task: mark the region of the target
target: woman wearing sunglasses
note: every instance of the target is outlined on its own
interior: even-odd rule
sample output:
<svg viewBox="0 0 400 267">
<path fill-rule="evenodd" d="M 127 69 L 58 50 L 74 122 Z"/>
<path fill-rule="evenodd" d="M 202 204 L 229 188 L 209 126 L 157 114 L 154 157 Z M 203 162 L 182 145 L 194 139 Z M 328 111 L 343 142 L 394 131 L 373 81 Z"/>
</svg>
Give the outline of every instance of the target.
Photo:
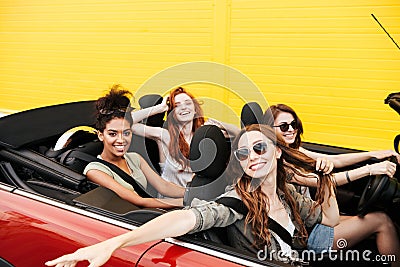
<svg viewBox="0 0 400 267">
<path fill-rule="evenodd" d="M 333 246 L 333 231 L 329 230 L 339 222 L 339 214 L 335 198 L 334 187 L 329 175 L 325 175 L 320 172 L 314 173 L 316 164 L 314 160 L 294 149 L 289 148 L 280 138 L 276 139 L 274 131 L 266 125 L 252 125 L 241 131 L 232 144 L 233 151 L 228 170 L 236 179 L 236 183 L 222 197 L 232 197 L 243 202 L 247 211 L 240 212 L 223 204 L 213 201 L 209 202 L 197 199 L 193 200 L 190 208 L 168 212 L 132 231 L 85 248 L 46 263 L 49 266 L 74 266 L 79 261 L 88 260 L 91 267 L 99 266 L 105 263 L 116 249 L 123 247 L 160 239 L 204 230 L 214 227 L 223 227 L 231 225 L 228 229 L 229 238 L 232 246 L 247 251 L 251 251 L 256 258 L 260 250 L 270 252 L 272 257 L 278 259 L 288 259 L 293 254 L 292 247 L 303 248 L 307 247 L 307 241 L 323 243 L 326 249 Z M 320 189 L 319 194 L 315 202 L 303 196 L 295 191 L 294 187 L 286 182 L 287 178 L 286 167 L 306 177 L 318 176 Z M 285 242 L 279 234 L 268 228 L 269 221 L 274 221 L 282 227 L 290 237 L 290 244 Z M 324 224 L 327 229 L 321 238 L 312 233 L 309 237 L 306 228 L 314 226 L 318 223 Z"/>
<path fill-rule="evenodd" d="M 317 160 L 319 158 L 325 158 L 332 162 L 335 168 L 341 168 L 365 161 L 372 158 L 383 159 L 394 155 L 400 163 L 400 156 L 395 151 L 389 150 L 385 150 L 365 152 L 330 155 L 314 152 L 301 147 L 301 136 L 303 133 L 303 128 L 301 120 L 292 108 L 284 104 L 271 105 L 264 115 L 263 123 L 271 126 L 276 129 L 276 133 L 280 135 L 289 146 L 299 150 L 308 156 Z M 384 161 L 377 163 L 363 166 L 359 168 L 337 173 L 334 174 L 336 185 L 339 186 L 364 177 L 374 175 L 385 174 L 391 177 L 393 176 L 396 170 L 396 164 L 389 161 Z"/>
<path fill-rule="evenodd" d="M 334 191 L 334 186 L 330 176 L 319 172 L 315 173 L 316 161 L 308 157 L 297 150 L 289 148 L 280 137 L 276 138 L 274 131 L 266 125 L 251 125 L 242 130 L 233 142 L 232 147 L 233 151 L 228 169 L 232 176 L 236 178 L 236 183 L 218 200 L 209 202 L 196 199 L 192 201 L 190 208 L 169 212 L 160 216 L 132 231 L 85 248 L 46 263 L 49 266 L 74 266 L 78 261 L 89 260 L 91 267 L 99 266 L 105 263 L 116 249 L 127 246 L 169 237 L 173 237 L 204 230 L 214 227 L 223 227 L 228 226 L 228 237 L 232 246 L 252 253 L 256 258 L 260 250 L 268 253 L 271 257 L 279 260 L 290 259 L 293 254 L 293 248 L 306 248 L 307 244 L 313 246 L 319 244 L 321 249 L 336 248 L 332 228 L 339 222 L 339 214 Z M 305 177 L 318 177 L 319 193 L 315 202 L 297 192 L 292 185 L 287 183 L 287 168 Z M 230 197 L 242 202 L 246 208 L 240 211 L 220 202 L 225 197 Z M 312 228 L 317 225 L 323 225 L 327 230 L 318 236 L 312 233 L 308 235 L 306 227 Z M 289 239 L 283 237 L 282 232 L 273 230 L 268 226 L 275 223 L 286 231 Z"/>
<path fill-rule="evenodd" d="M 119 248 L 200 231 L 215 227 L 223 227 L 228 226 L 228 236 L 233 246 L 251 253 L 256 257 L 260 255 L 261 251 L 278 260 L 288 260 L 293 253 L 292 247 L 297 248 L 314 248 L 319 252 L 325 249 L 340 249 L 335 242 L 341 238 L 351 241 L 350 246 L 362 239 L 345 230 L 345 226 L 331 228 L 339 223 L 339 214 L 334 191 L 334 185 L 330 175 L 325 175 L 320 172 L 315 173 L 316 161 L 298 151 L 287 146 L 280 136 L 275 136 L 275 131 L 265 125 L 251 125 L 241 131 L 232 144 L 233 151 L 228 170 L 236 179 L 236 183 L 219 200 L 206 202 L 198 199 L 193 200 L 190 208 L 168 212 L 127 233 L 112 238 L 91 246 L 79 249 L 75 252 L 47 262 L 46 266 L 71 267 L 76 265 L 78 261 L 88 260 L 91 267 L 96 267 L 106 263 L 114 251 Z M 293 186 L 286 182 L 288 174 L 287 169 L 305 177 L 318 177 L 318 193 L 316 202 L 296 192 Z M 395 237 L 395 228 L 383 236 L 387 244 L 385 253 L 399 256 L 399 245 L 393 241 Z M 241 212 L 218 202 L 224 197 L 229 197 L 242 201 L 246 209 Z M 268 227 L 273 220 L 283 228 L 291 238 L 287 244 L 279 234 Z M 308 235 L 306 227 L 315 229 Z"/>
<path fill-rule="evenodd" d="M 335 167 L 344 167 L 367 160 L 373 157 L 381 159 L 391 156 L 399 157 L 399 155 L 393 151 L 389 150 L 376 151 L 334 155 L 327 155 L 307 150 L 301 146 L 301 136 L 303 132 L 302 122 L 294 110 L 288 106 L 283 104 L 271 105 L 264 115 L 263 120 L 264 123 L 274 128 L 277 135 L 281 137 L 289 147 L 297 149 L 313 159 L 326 158 L 333 162 Z M 341 228 L 350 238 L 346 241 L 352 245 L 360 240 L 375 234 L 377 245 L 379 252 L 383 254 L 387 253 L 389 246 L 384 237 L 392 235 L 390 240 L 393 251 L 399 251 L 399 239 L 393 223 L 390 218 L 384 212 L 374 212 L 366 214 L 364 217 L 352 216 L 340 216 L 340 224 L 333 229 Z M 389 161 L 380 162 L 343 172 L 335 173 L 332 176 L 336 186 L 348 183 L 366 176 L 381 174 L 385 174 L 392 177 L 396 170 L 396 164 Z M 305 179 L 295 173 L 291 178 L 292 183 L 303 186 L 296 187 L 298 191 L 306 196 L 310 196 L 308 187 L 317 185 L 316 179 Z"/>
</svg>

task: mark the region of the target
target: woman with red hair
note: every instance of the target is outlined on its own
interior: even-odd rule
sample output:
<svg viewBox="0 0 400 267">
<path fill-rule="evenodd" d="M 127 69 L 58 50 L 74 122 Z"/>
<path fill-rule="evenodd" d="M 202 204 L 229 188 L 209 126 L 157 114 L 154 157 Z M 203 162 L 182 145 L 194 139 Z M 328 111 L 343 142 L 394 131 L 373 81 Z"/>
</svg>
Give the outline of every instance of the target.
<svg viewBox="0 0 400 267">
<path fill-rule="evenodd" d="M 193 174 L 190 168 L 188 159 L 191 141 L 194 133 L 198 128 L 205 124 L 214 124 L 225 130 L 231 135 L 235 135 L 240 131 L 236 126 L 211 119 L 205 120 L 203 112 L 200 104 L 192 94 L 182 87 L 178 87 L 170 92 L 169 96 L 163 99 L 162 103 L 151 107 L 140 110 L 136 110 L 132 112 L 133 121 L 132 130 L 134 134 L 155 140 L 159 144 L 160 154 L 160 165 L 162 172 L 161 176 L 166 180 L 181 186 L 186 186 L 192 179 Z M 148 126 L 140 123 L 142 120 L 154 115 L 165 112 L 167 112 L 166 128 Z"/>
</svg>

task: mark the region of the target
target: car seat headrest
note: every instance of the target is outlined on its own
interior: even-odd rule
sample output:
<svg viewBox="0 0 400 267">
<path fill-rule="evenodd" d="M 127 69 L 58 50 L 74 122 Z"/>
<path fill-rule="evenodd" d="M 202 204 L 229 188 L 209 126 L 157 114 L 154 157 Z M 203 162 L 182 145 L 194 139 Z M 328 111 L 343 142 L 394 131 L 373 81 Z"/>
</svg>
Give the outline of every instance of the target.
<svg viewBox="0 0 400 267">
<path fill-rule="evenodd" d="M 145 95 L 140 98 L 138 102 L 139 102 L 139 104 L 142 109 L 154 106 L 158 104 L 162 103 L 163 98 L 161 95 L 155 94 L 148 94 L 150 95 Z M 164 118 L 165 112 L 163 113 L 156 114 L 154 115 L 149 117 L 142 122 L 145 124 L 151 126 L 158 127 L 162 127 Z"/>
<path fill-rule="evenodd" d="M 70 129 L 62 134 L 58 139 L 54 147 L 43 151 L 44 155 L 51 158 L 58 158 L 61 154 L 70 149 L 92 141 L 97 140 L 97 134 L 95 129 L 91 127 L 87 126 L 79 126 Z"/>
<path fill-rule="evenodd" d="M 216 125 L 204 125 L 196 130 L 192 139 L 190 146 L 190 152 L 189 156 L 191 169 L 197 175 L 215 179 L 221 176 L 225 170 L 230 156 L 230 149 L 222 132 Z"/>
<path fill-rule="evenodd" d="M 147 94 L 149 95 L 145 95 L 141 97 L 140 97 L 139 101 L 138 101 L 141 108 L 145 108 L 153 106 L 161 103 L 163 99 L 161 95 L 155 94 Z"/>
<path fill-rule="evenodd" d="M 79 173 L 81 173 L 87 164 L 94 159 L 100 154 L 103 148 L 103 143 L 98 140 L 96 131 L 94 128 L 87 126 L 79 126 L 68 130 L 59 137 L 54 147 L 42 152 L 47 157 L 53 159 L 62 164 L 65 165 Z"/>
<path fill-rule="evenodd" d="M 242 128 L 249 125 L 254 124 L 261 124 L 263 115 L 263 112 L 261 106 L 256 102 L 249 102 L 244 105 L 241 112 L 241 124 Z"/>
<path fill-rule="evenodd" d="M 91 127 L 87 126 L 78 126 L 73 128 L 72 128 L 62 134 L 58 139 L 54 147 L 54 151 L 61 150 L 66 148 L 75 147 L 81 144 L 97 139 L 97 133 L 95 129 Z"/>
</svg>

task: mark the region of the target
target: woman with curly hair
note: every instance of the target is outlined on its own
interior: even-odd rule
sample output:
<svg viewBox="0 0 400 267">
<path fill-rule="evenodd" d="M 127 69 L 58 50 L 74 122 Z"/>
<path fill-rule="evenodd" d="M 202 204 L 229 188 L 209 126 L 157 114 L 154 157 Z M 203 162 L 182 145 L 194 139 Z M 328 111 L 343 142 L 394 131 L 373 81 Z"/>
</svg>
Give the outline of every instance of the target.
<svg viewBox="0 0 400 267">
<path fill-rule="evenodd" d="M 124 180 L 120 175 L 111 168 L 100 161 L 94 161 L 89 163 L 84 170 L 84 174 L 92 181 L 115 192 L 122 198 L 134 204 L 142 207 L 161 208 L 169 208 L 182 206 L 183 202 L 184 188 L 166 181 L 159 176 L 139 154 L 131 152 L 127 152 L 130 146 L 132 137 L 132 125 L 133 123 L 130 111 L 130 101 L 131 93 L 119 85 L 114 85 L 107 94 L 96 101 L 96 126 L 99 140 L 103 142 L 103 149 L 98 158 L 119 167 L 123 172 L 132 177 L 136 184 L 146 189 L 148 182 L 161 193 L 173 198 L 167 199 L 145 198 L 140 196 L 131 184 Z"/>
</svg>

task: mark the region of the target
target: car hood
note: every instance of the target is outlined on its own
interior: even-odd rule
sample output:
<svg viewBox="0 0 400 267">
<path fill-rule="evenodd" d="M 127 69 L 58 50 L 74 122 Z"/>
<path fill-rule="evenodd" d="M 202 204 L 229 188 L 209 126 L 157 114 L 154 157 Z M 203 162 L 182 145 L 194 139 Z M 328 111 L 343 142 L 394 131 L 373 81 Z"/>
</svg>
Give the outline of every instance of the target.
<svg viewBox="0 0 400 267">
<path fill-rule="evenodd" d="M 94 126 L 95 122 L 95 100 L 87 101 L 75 102 L 57 105 L 38 108 L 13 114 L 0 118 L 0 146 L 15 148 L 17 148 L 30 143 L 60 134 L 67 130 L 77 126 Z"/>
</svg>

